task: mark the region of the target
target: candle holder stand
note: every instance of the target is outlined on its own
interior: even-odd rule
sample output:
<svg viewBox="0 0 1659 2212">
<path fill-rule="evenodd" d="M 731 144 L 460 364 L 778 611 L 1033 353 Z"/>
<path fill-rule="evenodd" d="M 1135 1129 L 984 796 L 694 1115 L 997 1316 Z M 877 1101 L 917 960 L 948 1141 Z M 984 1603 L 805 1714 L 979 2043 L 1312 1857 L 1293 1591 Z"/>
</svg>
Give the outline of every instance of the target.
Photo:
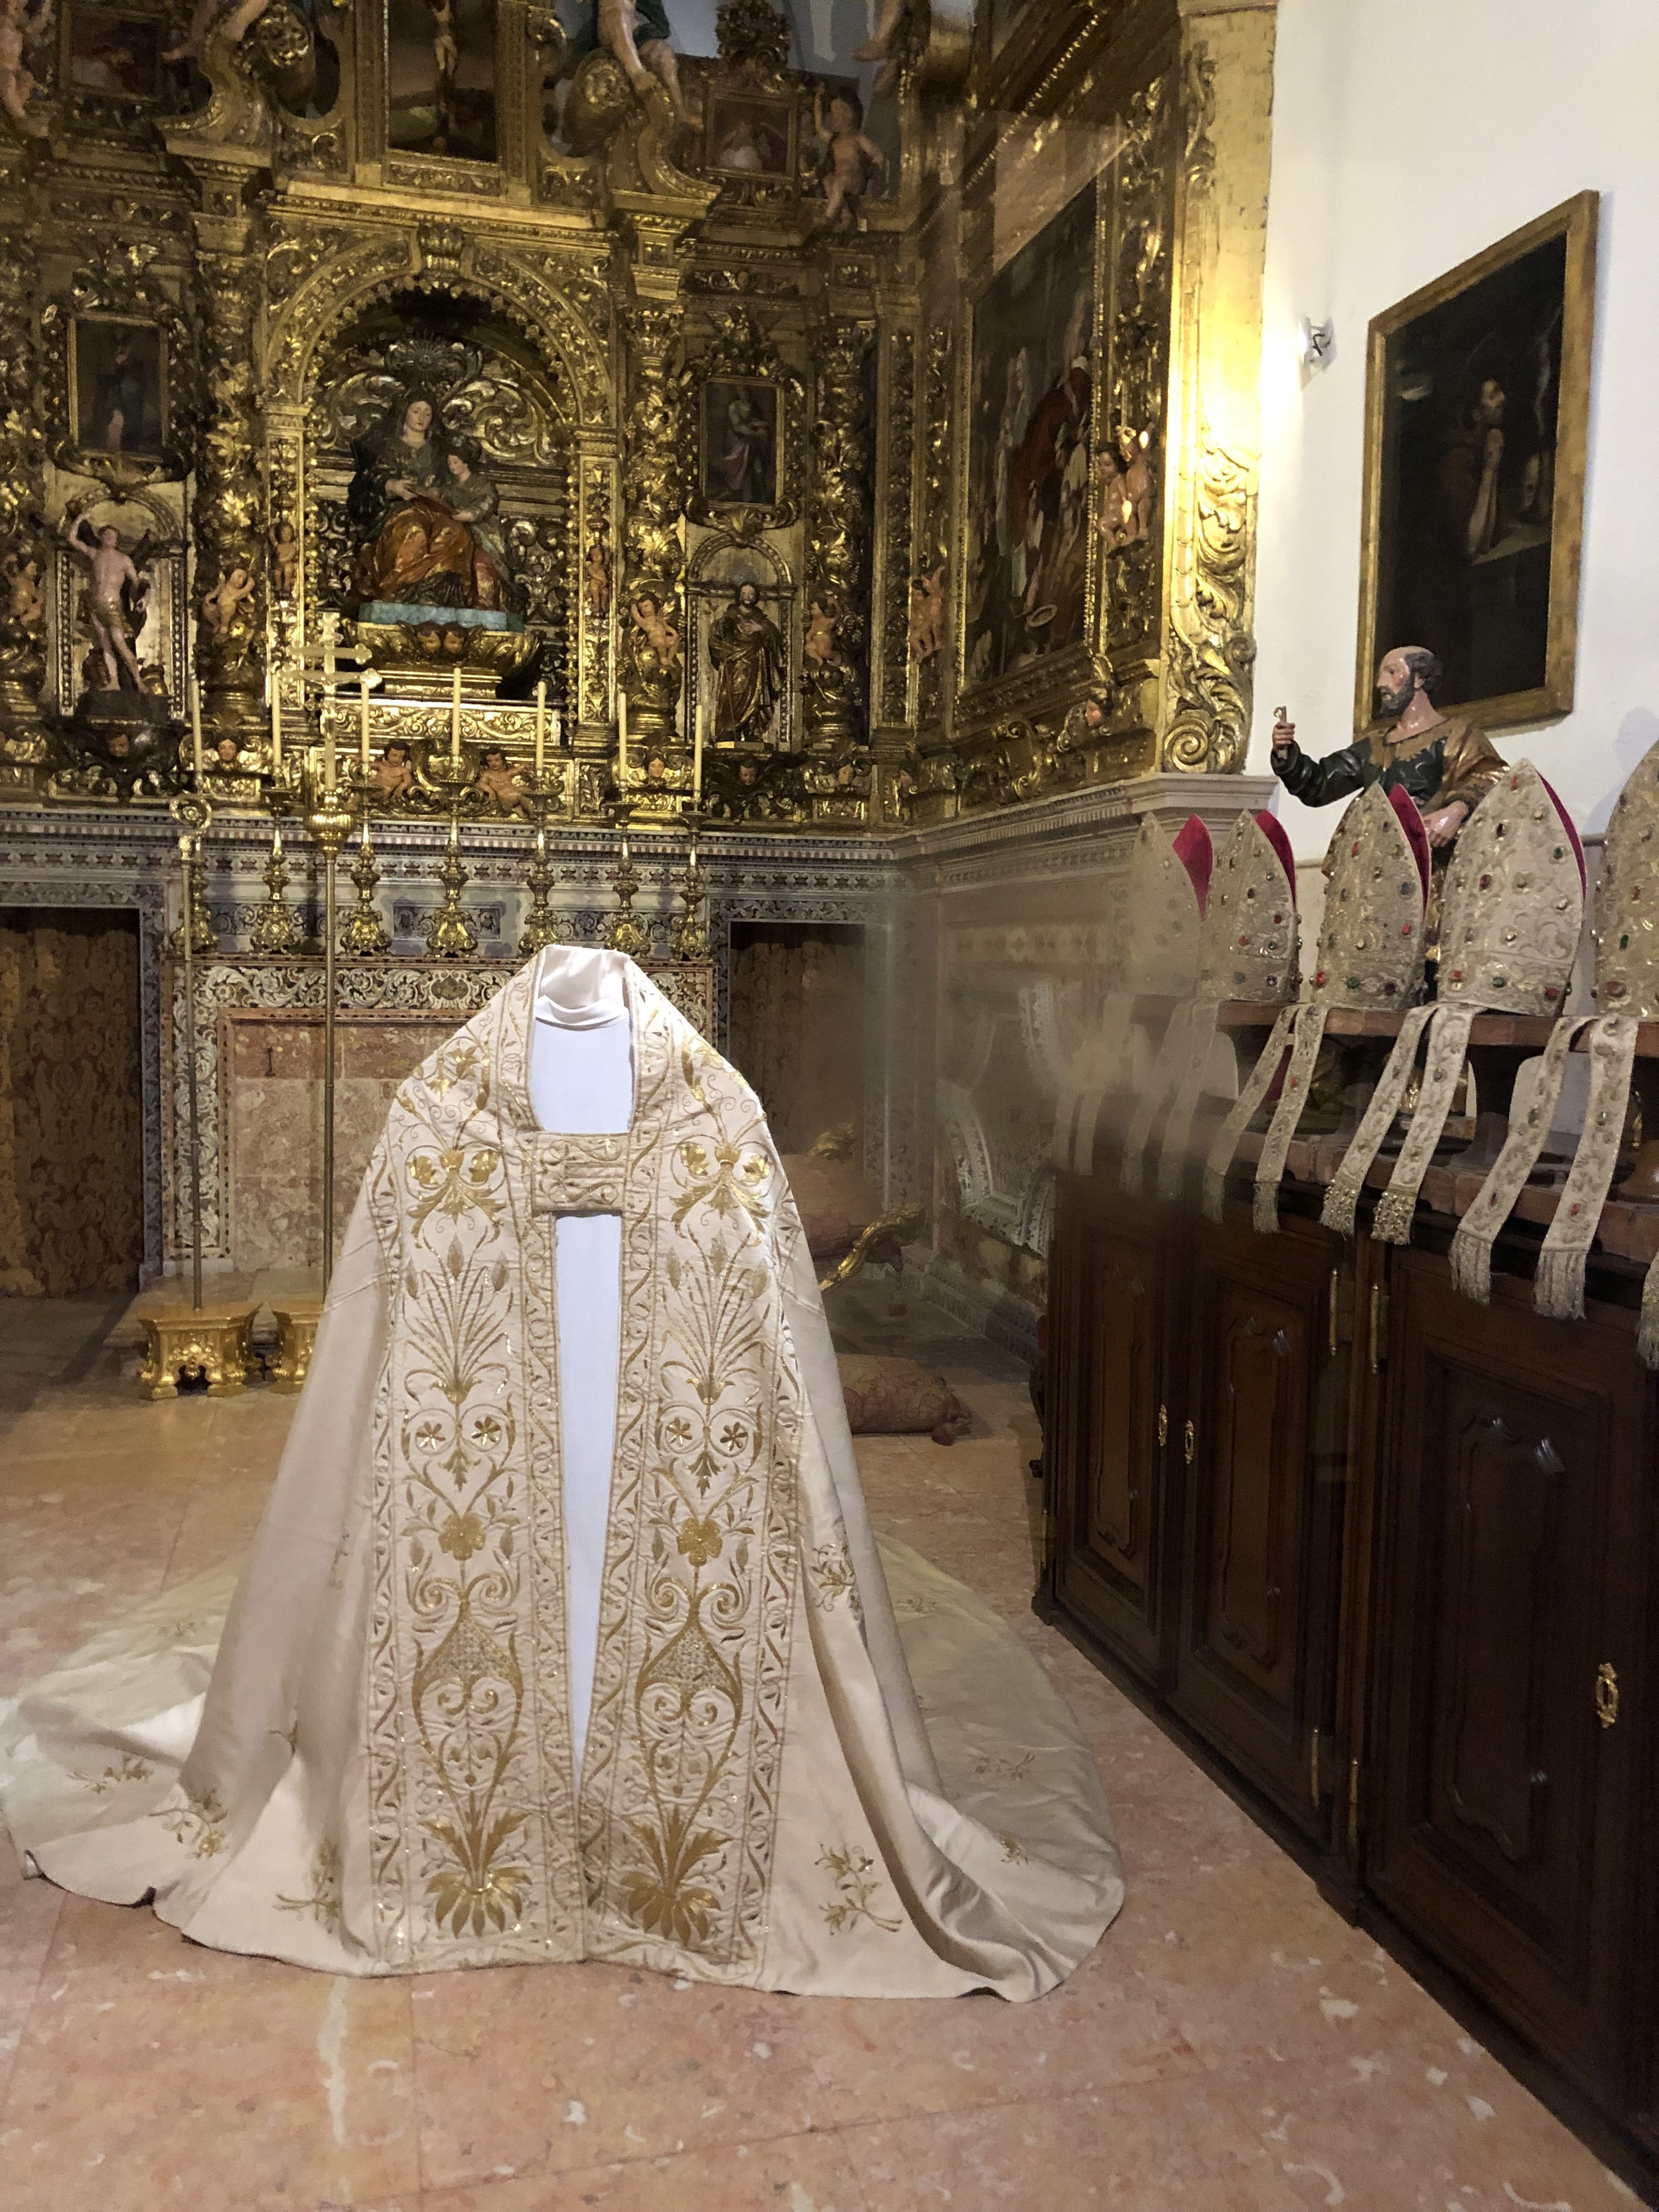
<svg viewBox="0 0 1659 2212">
<path fill-rule="evenodd" d="M 633 902 L 640 888 L 640 878 L 631 861 L 628 830 L 630 806 L 625 799 L 612 803 L 611 813 L 622 833 L 619 864 L 611 880 L 617 899 L 617 910 L 606 921 L 601 939 L 605 946 L 638 961 L 648 957 L 653 946 L 649 933 L 633 914 Z"/>
<path fill-rule="evenodd" d="M 174 811 L 187 828 L 180 840 L 182 884 L 181 919 L 168 939 L 169 949 L 175 957 L 216 953 L 221 949 L 208 912 L 205 894 L 205 865 L 203 856 L 203 833 L 212 816 L 208 799 L 188 794 L 174 804 Z M 199 810 L 200 823 L 191 826 Z"/>
<path fill-rule="evenodd" d="M 471 878 L 462 863 L 459 847 L 459 783 L 453 793 L 448 842 L 435 875 L 444 896 L 428 927 L 425 943 L 428 956 L 441 958 L 465 958 L 477 951 L 477 935 L 460 907 L 460 896 Z"/>
<path fill-rule="evenodd" d="M 374 782 L 372 775 L 359 771 L 354 787 L 360 833 L 358 852 L 349 873 L 356 892 L 356 903 L 341 927 L 340 951 L 348 957 L 373 958 L 389 951 L 391 938 L 376 909 L 374 896 L 382 876 L 374 858 L 371 838 L 370 817 Z"/>
<path fill-rule="evenodd" d="M 708 886 L 708 877 L 698 863 L 696 842 L 696 818 L 694 815 L 686 866 L 676 882 L 684 905 L 684 913 L 675 920 L 671 931 L 670 945 L 671 957 L 679 962 L 706 962 L 711 956 L 709 938 L 702 914 Z"/>
<path fill-rule="evenodd" d="M 567 941 L 562 928 L 548 900 L 555 880 L 554 872 L 547 862 L 546 827 L 550 802 L 562 791 L 563 778 L 532 772 L 523 779 L 535 826 L 533 858 L 525 877 L 532 901 L 520 939 L 520 957 L 531 957 L 548 946 Z"/>
<path fill-rule="evenodd" d="M 249 932 L 250 950 L 264 957 L 297 953 L 305 939 L 300 915 L 283 896 L 291 876 L 283 857 L 282 821 L 286 795 L 274 783 L 267 794 L 267 803 L 274 818 L 270 854 L 262 875 L 268 892 L 266 902 L 255 911 Z"/>
</svg>

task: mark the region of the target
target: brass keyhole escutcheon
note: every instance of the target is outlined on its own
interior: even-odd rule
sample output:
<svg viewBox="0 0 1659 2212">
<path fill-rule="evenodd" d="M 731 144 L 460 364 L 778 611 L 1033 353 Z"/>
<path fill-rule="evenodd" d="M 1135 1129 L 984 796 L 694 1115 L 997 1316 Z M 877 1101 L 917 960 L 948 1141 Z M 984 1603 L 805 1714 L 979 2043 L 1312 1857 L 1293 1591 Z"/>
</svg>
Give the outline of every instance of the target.
<svg viewBox="0 0 1659 2212">
<path fill-rule="evenodd" d="M 1619 1711 L 1620 1696 L 1616 1671 L 1610 1662 L 1602 1662 L 1596 1673 L 1594 1698 L 1596 1717 L 1602 1729 L 1608 1729 L 1616 1723 Z"/>
<path fill-rule="evenodd" d="M 1158 1445 L 1162 1449 L 1167 1442 L 1168 1428 L 1168 1418 L 1167 1405 L 1161 1404 L 1158 1409 L 1157 1430 Z"/>
<path fill-rule="evenodd" d="M 1194 1460 L 1195 1449 L 1195 1430 L 1194 1422 L 1189 1419 L 1185 1425 L 1183 1443 L 1185 1463 L 1190 1467 Z"/>
</svg>

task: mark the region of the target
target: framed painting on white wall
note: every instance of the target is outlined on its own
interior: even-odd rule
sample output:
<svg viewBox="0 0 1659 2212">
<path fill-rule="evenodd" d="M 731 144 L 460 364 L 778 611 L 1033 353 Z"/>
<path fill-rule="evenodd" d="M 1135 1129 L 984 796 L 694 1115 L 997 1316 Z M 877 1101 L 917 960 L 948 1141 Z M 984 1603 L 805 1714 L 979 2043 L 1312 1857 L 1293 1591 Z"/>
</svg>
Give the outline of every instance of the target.
<svg viewBox="0 0 1659 2212">
<path fill-rule="evenodd" d="M 1370 325 L 1356 724 L 1362 730 L 1372 720 L 1375 672 L 1382 654 L 1398 644 L 1427 647 L 1442 663 L 1435 702 L 1494 728 L 1565 714 L 1572 707 L 1591 368 L 1597 194 L 1584 191 L 1380 314 Z"/>
</svg>

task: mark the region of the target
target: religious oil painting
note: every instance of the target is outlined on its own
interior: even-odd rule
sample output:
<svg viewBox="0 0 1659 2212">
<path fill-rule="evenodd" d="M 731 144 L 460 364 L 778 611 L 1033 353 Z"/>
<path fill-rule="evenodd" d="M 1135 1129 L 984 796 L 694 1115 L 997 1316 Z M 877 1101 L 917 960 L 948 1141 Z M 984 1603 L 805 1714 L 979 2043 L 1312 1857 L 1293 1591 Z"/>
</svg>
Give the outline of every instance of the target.
<svg viewBox="0 0 1659 2212">
<path fill-rule="evenodd" d="M 76 90 L 113 98 L 153 100 L 161 94 L 162 24 L 157 20 L 100 6 L 76 5 L 70 23 L 69 46 L 69 77 Z"/>
<path fill-rule="evenodd" d="M 763 380 L 711 379 L 703 386 L 702 420 L 702 473 L 704 501 L 710 506 L 775 506 L 778 503 L 780 410 L 778 387 Z"/>
<path fill-rule="evenodd" d="M 401 151 L 480 161 L 496 159 L 496 11 L 495 0 L 388 0 L 387 18 L 388 143 Z"/>
<path fill-rule="evenodd" d="M 1074 198 L 1005 264 L 980 296 L 973 312 L 967 475 L 963 672 L 968 686 L 988 683 L 1085 640 L 1089 554 L 1089 490 L 1096 198 L 1092 185 Z"/>
<path fill-rule="evenodd" d="M 75 442 L 82 451 L 159 455 L 167 438 L 166 351 L 162 331 L 154 324 L 82 315 L 70 325 L 71 381 L 75 414 Z"/>
<path fill-rule="evenodd" d="M 793 104 L 788 97 L 714 91 L 708 95 L 706 129 L 707 163 L 711 169 L 737 177 L 784 178 L 791 173 L 790 134 Z"/>
<path fill-rule="evenodd" d="M 1364 569 L 1356 711 L 1361 726 L 1370 720 L 1376 662 L 1390 644 L 1409 641 L 1433 651 L 1443 667 L 1436 702 L 1500 727 L 1569 711 L 1572 702 L 1592 333 L 1596 195 L 1583 193 L 1376 319 L 1370 331 Z"/>
</svg>

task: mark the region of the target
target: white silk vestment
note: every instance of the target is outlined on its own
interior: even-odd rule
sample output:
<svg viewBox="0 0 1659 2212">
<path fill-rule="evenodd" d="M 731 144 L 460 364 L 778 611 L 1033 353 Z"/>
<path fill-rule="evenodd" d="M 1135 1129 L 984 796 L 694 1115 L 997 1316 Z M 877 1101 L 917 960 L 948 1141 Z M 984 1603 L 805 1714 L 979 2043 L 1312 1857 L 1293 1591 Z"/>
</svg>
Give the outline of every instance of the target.
<svg viewBox="0 0 1659 2212">
<path fill-rule="evenodd" d="M 353 1974 L 597 1957 L 732 1984 L 845 1995 L 1038 1996 L 1085 1956 L 1122 1901 L 1117 1856 L 1093 1762 L 1058 1693 L 1006 1626 L 965 1589 L 869 1531 L 830 1342 L 800 1225 L 758 1103 L 742 1080 L 622 956 L 555 947 L 526 969 L 400 1088 L 354 1212 L 272 1498 L 221 1628 L 228 1574 L 156 1600 L 26 1692 L 0 1738 L 1 1802 L 15 1841 L 52 1881 L 94 1898 L 140 1901 L 203 1943 Z M 625 1043 L 633 1096 L 610 1109 Z"/>
</svg>

